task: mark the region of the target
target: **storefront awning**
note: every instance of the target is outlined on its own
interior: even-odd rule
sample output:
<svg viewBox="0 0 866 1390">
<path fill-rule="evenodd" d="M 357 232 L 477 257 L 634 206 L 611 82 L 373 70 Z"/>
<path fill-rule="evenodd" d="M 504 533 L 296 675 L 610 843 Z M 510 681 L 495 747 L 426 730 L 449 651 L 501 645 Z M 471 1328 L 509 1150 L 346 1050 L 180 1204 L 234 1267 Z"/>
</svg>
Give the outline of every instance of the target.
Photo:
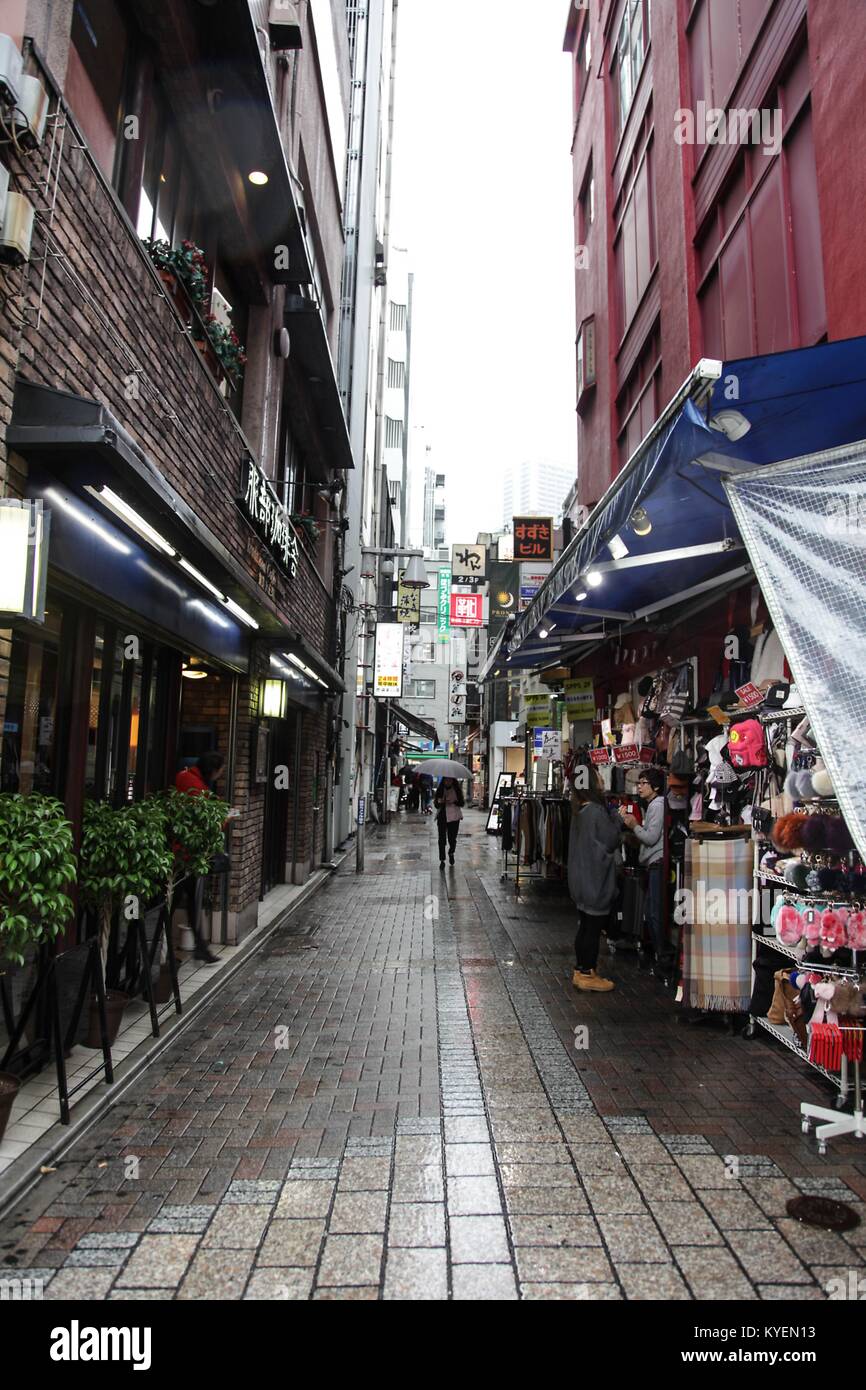
<svg viewBox="0 0 866 1390">
<path fill-rule="evenodd" d="M 269 643 L 277 660 L 289 664 L 295 676 L 301 675 L 309 689 L 320 696 L 345 692 L 345 683 L 335 669 L 317 652 L 311 647 L 299 633 L 281 637 L 278 641 L 269 638 Z"/>
<path fill-rule="evenodd" d="M 481 677 L 488 680 L 495 670 L 538 669 L 575 658 L 582 645 L 642 623 L 696 595 L 729 589 L 750 575 L 752 562 L 725 492 L 724 475 L 762 467 L 866 438 L 866 337 L 813 348 L 731 362 L 701 361 L 574 538 L 526 612 L 519 616 L 509 636 L 489 657 Z"/>
<path fill-rule="evenodd" d="M 411 713 L 395 702 L 391 700 L 391 712 L 394 719 L 426 740 L 431 741 L 435 744 L 439 743 L 437 731 L 434 725 L 428 723 L 416 715 Z"/>
<path fill-rule="evenodd" d="M 7 432 L 7 444 L 31 462 L 42 465 L 75 489 L 110 487 L 171 545 L 258 623 L 260 637 L 276 634 L 285 638 L 285 625 L 238 560 L 168 482 L 151 459 L 103 405 L 87 398 L 17 379 L 13 413 Z M 102 511 L 98 499 L 87 497 L 97 516 Z"/>
</svg>

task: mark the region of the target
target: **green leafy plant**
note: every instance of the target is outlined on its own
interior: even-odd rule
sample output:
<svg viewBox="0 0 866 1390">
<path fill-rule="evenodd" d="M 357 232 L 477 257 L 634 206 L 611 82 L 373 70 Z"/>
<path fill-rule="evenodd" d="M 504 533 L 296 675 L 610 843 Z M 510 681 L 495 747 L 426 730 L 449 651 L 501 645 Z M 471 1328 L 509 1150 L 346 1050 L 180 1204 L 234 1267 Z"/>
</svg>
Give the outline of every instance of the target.
<svg viewBox="0 0 866 1390">
<path fill-rule="evenodd" d="M 308 514 L 292 514 L 291 519 L 297 526 L 301 527 L 309 539 L 315 543 L 319 539 L 321 532 L 321 528 L 317 520 L 312 516 Z"/>
<path fill-rule="evenodd" d="M 244 349 L 234 329 L 228 328 L 210 312 L 203 317 L 207 334 L 218 360 L 226 372 L 233 377 L 238 379 L 242 376 L 247 360 Z"/>
<path fill-rule="evenodd" d="M 132 918 L 141 915 L 147 903 L 168 894 L 173 864 L 173 856 L 168 839 L 168 821 L 161 798 L 151 797 L 142 802 L 117 809 L 104 802 L 85 801 L 83 817 L 79 880 L 83 902 L 98 915 L 101 951 L 105 962 L 113 915 L 122 909 Z"/>
<path fill-rule="evenodd" d="M 165 805 L 170 838 L 174 847 L 174 877 L 176 882 L 189 875 L 204 876 L 210 872 L 210 864 L 213 857 L 224 850 L 223 826 L 230 809 L 229 804 L 210 794 L 192 795 L 172 789 L 159 798 Z"/>
<path fill-rule="evenodd" d="M 172 247 L 168 240 L 144 238 L 142 243 L 157 271 L 173 274 L 184 286 L 190 299 L 198 311 L 203 315 L 208 299 L 209 269 L 202 250 L 191 241 L 185 240 L 180 247 Z"/>
<path fill-rule="evenodd" d="M 72 828 L 59 800 L 37 793 L 0 795 L 0 958 L 19 964 L 24 964 L 24 950 L 29 946 L 52 940 L 67 926 L 73 915 L 73 901 L 65 890 L 76 875 Z"/>
</svg>

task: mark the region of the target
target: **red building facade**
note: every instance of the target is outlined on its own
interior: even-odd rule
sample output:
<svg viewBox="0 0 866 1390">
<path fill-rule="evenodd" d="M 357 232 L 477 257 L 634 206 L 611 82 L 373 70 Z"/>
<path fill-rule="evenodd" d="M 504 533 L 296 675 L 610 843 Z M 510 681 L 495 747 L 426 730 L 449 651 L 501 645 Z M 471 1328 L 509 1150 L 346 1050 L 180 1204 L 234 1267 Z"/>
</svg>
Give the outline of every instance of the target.
<svg viewBox="0 0 866 1390">
<path fill-rule="evenodd" d="M 700 357 L 737 358 L 805 346 L 866 332 L 866 292 L 859 213 L 866 197 L 866 132 L 860 118 L 858 58 L 866 43 L 866 5 L 857 0 L 580 0 L 571 6 L 565 43 L 574 63 L 574 183 L 577 332 L 578 502 L 593 506 Z"/>
</svg>

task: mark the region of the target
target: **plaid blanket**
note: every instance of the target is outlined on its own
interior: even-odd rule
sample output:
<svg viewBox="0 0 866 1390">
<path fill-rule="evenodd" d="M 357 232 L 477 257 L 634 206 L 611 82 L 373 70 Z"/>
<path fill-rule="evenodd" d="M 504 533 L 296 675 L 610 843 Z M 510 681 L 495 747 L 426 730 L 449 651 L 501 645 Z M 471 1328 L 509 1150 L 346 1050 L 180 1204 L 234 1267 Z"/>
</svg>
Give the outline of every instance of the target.
<svg viewBox="0 0 866 1390">
<path fill-rule="evenodd" d="M 691 892 L 689 919 L 684 926 L 683 963 L 683 990 L 685 1002 L 697 1009 L 734 1012 L 747 1012 L 751 995 L 751 921 L 746 893 L 753 888 L 753 849 L 750 839 L 688 840 L 686 846 L 685 885 Z"/>
</svg>

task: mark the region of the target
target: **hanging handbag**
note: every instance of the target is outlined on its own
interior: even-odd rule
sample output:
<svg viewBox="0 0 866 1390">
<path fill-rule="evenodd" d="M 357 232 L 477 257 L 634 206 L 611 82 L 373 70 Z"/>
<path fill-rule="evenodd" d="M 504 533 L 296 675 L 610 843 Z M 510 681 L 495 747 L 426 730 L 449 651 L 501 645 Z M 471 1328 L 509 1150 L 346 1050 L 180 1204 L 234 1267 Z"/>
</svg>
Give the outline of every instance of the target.
<svg viewBox="0 0 866 1390">
<path fill-rule="evenodd" d="M 683 665 L 677 673 L 668 691 L 661 713 L 662 721 L 670 727 L 679 723 L 684 716 L 690 703 L 690 676 L 691 668 L 687 665 Z"/>
</svg>

